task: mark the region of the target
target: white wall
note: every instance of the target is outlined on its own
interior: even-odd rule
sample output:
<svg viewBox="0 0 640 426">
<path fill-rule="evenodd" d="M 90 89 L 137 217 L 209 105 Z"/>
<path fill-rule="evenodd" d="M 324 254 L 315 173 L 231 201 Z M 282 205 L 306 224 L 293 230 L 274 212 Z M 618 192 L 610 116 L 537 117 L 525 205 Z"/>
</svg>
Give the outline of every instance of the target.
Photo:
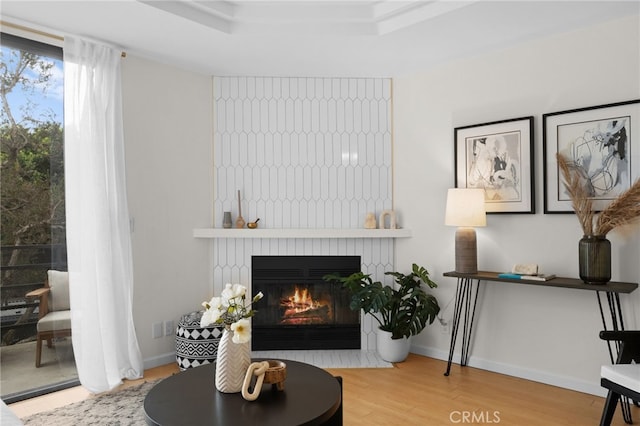
<svg viewBox="0 0 640 426">
<path fill-rule="evenodd" d="M 123 62 L 123 100 L 129 206 L 134 225 L 132 236 L 134 268 L 134 321 L 146 368 L 175 361 L 175 333 L 159 339 L 151 339 L 152 323 L 172 320 L 176 325 L 181 315 L 200 309 L 200 302 L 209 298 L 210 274 L 209 244 L 191 237 L 193 228 L 211 226 L 212 162 L 212 88 L 211 77 L 197 74 L 136 58 L 130 55 Z"/>
<path fill-rule="evenodd" d="M 544 272 L 577 277 L 577 243 L 582 235 L 575 215 L 543 215 L 542 114 L 570 109 L 640 98 L 640 25 L 637 17 L 530 43 L 511 49 L 441 67 L 435 70 L 394 80 L 394 119 L 395 205 L 413 231 L 413 238 L 399 241 L 396 246 L 396 257 L 399 265 L 414 261 L 425 264 L 440 285 L 437 292 L 445 321 L 451 321 L 456 280 L 441 276 L 454 267 L 454 228 L 444 227 L 444 208 L 447 188 L 454 186 L 453 128 L 461 126 L 533 115 L 535 119 L 535 177 L 536 215 L 488 215 L 488 227 L 478 229 L 479 269 L 505 271 L 515 263 L 536 262 Z M 602 327 L 595 292 L 487 282 L 483 285 L 470 361 L 471 365 L 584 391 L 602 394 L 599 384 L 599 365 L 608 361 L 608 352 L 597 336 Z M 628 235 L 609 234 L 612 242 L 613 280 L 640 282 L 640 233 L 637 227 Z M 449 341 L 441 326 L 435 324 L 413 340 L 413 351 L 445 359 L 448 353 Z M 640 290 L 629 296 L 622 297 L 626 329 L 640 328 Z M 460 342 L 454 360 L 459 361 Z"/>
<path fill-rule="evenodd" d="M 514 49 L 461 62 L 423 74 L 394 79 L 394 206 L 401 216 L 403 225 L 412 229 L 414 237 L 396 242 L 396 260 L 399 266 L 415 261 L 426 266 L 440 285 L 437 291 L 446 321 L 451 319 L 455 280 L 438 277 L 453 268 L 453 229 L 443 225 L 446 189 L 453 186 L 453 127 L 529 115 L 535 115 L 536 215 L 491 215 L 487 227 L 478 230 L 481 269 L 504 270 L 516 262 L 538 262 L 545 271 L 570 276 L 577 275 L 577 242 L 581 235 L 575 216 L 542 214 L 541 114 L 640 97 L 640 26 L 637 20 L 629 19 L 525 45 Z M 192 238 L 192 229 L 212 226 L 212 78 L 129 56 L 122 62 L 129 203 L 135 223 L 133 238 L 135 276 L 134 317 L 146 367 L 171 362 L 175 348 L 173 336 L 151 339 L 151 323 L 179 319 L 180 315 L 198 309 L 200 301 L 209 296 L 212 279 L 208 241 Z M 598 367 L 609 356 L 596 334 L 601 327 L 594 293 L 487 283 L 482 297 L 470 364 L 598 394 Z M 624 237 L 612 234 L 614 279 L 640 282 L 640 234 Z M 413 351 L 445 359 L 448 348 L 448 336 L 435 324 L 414 340 Z M 627 328 L 640 328 L 640 290 L 623 299 Z"/>
</svg>

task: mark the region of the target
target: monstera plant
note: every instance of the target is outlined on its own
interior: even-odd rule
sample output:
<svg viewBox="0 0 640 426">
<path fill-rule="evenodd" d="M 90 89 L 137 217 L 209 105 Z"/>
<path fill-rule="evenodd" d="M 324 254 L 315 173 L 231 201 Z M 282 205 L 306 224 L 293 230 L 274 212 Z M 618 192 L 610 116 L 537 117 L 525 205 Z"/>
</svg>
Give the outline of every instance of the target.
<svg viewBox="0 0 640 426">
<path fill-rule="evenodd" d="M 350 309 L 355 310 L 362 310 L 373 317 L 379 324 L 380 329 L 391 333 L 393 339 L 407 338 L 419 334 L 428 324 L 432 324 L 440 310 L 437 299 L 423 289 L 422 284 L 434 289 L 438 285 L 430 279 L 428 270 L 413 263 L 412 272 L 407 275 L 399 272 L 386 272 L 385 274 L 395 277 L 395 286 L 389 286 L 373 280 L 369 274 L 358 272 L 346 277 L 335 274 L 325 275 L 324 280 L 341 282 L 351 293 Z"/>
</svg>

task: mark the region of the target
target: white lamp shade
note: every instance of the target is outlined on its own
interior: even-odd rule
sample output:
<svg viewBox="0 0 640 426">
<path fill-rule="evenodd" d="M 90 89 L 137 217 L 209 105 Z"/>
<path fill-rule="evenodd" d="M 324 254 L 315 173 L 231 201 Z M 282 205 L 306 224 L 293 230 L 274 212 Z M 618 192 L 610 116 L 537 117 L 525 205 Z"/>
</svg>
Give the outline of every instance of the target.
<svg viewBox="0 0 640 426">
<path fill-rule="evenodd" d="M 484 189 L 458 188 L 448 189 L 445 219 L 445 226 L 475 227 L 486 226 L 486 215 L 484 193 Z"/>
</svg>

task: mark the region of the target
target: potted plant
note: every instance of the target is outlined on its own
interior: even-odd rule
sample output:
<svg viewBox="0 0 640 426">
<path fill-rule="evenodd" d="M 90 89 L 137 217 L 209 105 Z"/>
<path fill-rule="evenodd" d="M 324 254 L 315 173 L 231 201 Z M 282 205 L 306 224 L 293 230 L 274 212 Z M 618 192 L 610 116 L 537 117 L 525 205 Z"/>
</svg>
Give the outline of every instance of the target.
<svg viewBox="0 0 640 426">
<path fill-rule="evenodd" d="M 609 241 L 606 237 L 608 233 L 616 228 L 634 223 L 640 218 L 640 179 L 636 180 L 631 186 L 612 201 L 598 215 L 593 209 L 592 186 L 579 166 L 558 153 L 556 157 L 564 182 L 565 189 L 571 200 L 572 206 L 582 228 L 583 236 L 578 245 L 579 275 L 586 284 L 606 284 L 611 278 L 611 246 Z"/>
<path fill-rule="evenodd" d="M 428 271 L 423 267 L 413 264 L 411 273 L 407 275 L 399 272 L 386 272 L 385 275 L 392 275 L 395 280 L 395 285 L 388 286 L 372 279 L 370 275 L 358 272 L 347 277 L 343 277 L 337 274 L 330 274 L 323 277 L 327 281 L 337 281 L 350 291 L 352 297 L 350 305 L 351 310 L 361 310 L 371 315 L 379 324 L 379 332 L 377 336 L 377 345 L 378 351 L 382 358 L 390 362 L 402 362 L 408 355 L 410 343 L 409 338 L 420 333 L 427 325 L 433 323 L 440 309 L 437 299 L 422 288 L 422 283 L 433 289 L 438 285 L 430 279 Z"/>
</svg>

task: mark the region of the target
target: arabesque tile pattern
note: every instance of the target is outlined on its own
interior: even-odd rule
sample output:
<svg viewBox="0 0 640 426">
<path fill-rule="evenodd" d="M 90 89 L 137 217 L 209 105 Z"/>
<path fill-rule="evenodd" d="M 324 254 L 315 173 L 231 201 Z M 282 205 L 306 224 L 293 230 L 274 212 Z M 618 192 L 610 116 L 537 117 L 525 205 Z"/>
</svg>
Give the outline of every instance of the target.
<svg viewBox="0 0 640 426">
<path fill-rule="evenodd" d="M 366 212 L 373 212 L 378 216 L 382 210 L 392 209 L 392 155 L 391 80 L 384 78 L 300 78 L 278 77 L 214 77 L 214 227 L 222 227 L 223 211 L 230 211 L 234 222 L 238 214 L 238 189 L 241 195 L 242 215 L 246 222 L 260 218 L 259 226 L 269 228 L 363 228 Z M 382 279 L 384 271 L 393 269 L 393 239 L 240 239 L 231 238 L 213 240 L 214 292 L 218 293 L 226 282 L 250 283 L 251 255 L 361 255 L 363 271 Z M 374 349 L 375 343 L 371 320 L 363 318 L 363 348 Z"/>
</svg>

